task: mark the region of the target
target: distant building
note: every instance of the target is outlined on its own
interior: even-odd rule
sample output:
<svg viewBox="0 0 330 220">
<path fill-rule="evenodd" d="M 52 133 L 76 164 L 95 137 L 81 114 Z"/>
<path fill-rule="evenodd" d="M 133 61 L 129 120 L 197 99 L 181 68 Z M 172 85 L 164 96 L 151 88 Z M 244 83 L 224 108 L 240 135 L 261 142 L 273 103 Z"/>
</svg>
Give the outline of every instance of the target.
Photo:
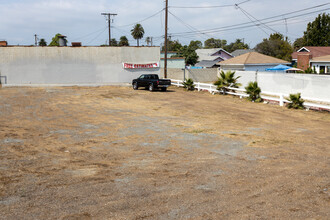
<svg viewBox="0 0 330 220">
<path fill-rule="evenodd" d="M 315 69 L 318 74 L 330 74 L 330 55 L 325 55 L 327 56 L 323 56 L 315 58 L 311 60 L 310 59 L 310 64 L 311 68 Z"/>
<path fill-rule="evenodd" d="M 8 45 L 7 41 L 0 41 L 0 47 L 4 47 L 8 46 Z"/>
<path fill-rule="evenodd" d="M 307 47 L 303 47 L 296 52 L 295 51 L 292 55 L 292 61 L 295 63 L 297 63 L 297 68 L 305 70 L 309 67 L 310 67 L 310 64 L 311 60 L 320 57 L 330 55 L 330 47 L 323 47 L 305 46 Z"/>
<path fill-rule="evenodd" d="M 205 61 L 219 61 L 217 62 L 223 61 L 229 59 L 233 57 L 232 54 L 231 54 L 225 50 L 221 48 L 216 48 L 212 49 L 197 49 L 196 52 L 199 58 L 198 57 L 198 62 Z"/>
<path fill-rule="evenodd" d="M 185 58 L 183 57 L 173 57 L 177 55 L 177 52 L 173 51 L 169 51 L 167 54 L 167 68 L 172 69 L 184 69 L 185 67 Z M 164 68 L 165 64 L 164 65 L 165 56 L 165 52 L 161 52 L 160 58 L 161 57 L 160 63 L 160 67 L 163 68 Z"/>
<path fill-rule="evenodd" d="M 224 70 L 243 71 L 266 71 L 266 69 L 274 67 L 280 64 L 291 64 L 290 62 L 283 60 L 279 59 L 256 52 L 250 52 L 231 59 L 229 59 L 225 61 L 219 62 L 218 65 L 220 65 L 220 69 Z"/>
<path fill-rule="evenodd" d="M 200 62 L 195 65 L 195 67 L 208 68 L 215 68 L 219 67 L 217 63 L 219 62 L 217 61 L 212 61 L 204 60 Z"/>
<path fill-rule="evenodd" d="M 254 52 L 256 51 L 253 49 L 238 49 L 231 53 L 233 56 L 234 57 L 236 57 L 247 53 Z"/>
</svg>

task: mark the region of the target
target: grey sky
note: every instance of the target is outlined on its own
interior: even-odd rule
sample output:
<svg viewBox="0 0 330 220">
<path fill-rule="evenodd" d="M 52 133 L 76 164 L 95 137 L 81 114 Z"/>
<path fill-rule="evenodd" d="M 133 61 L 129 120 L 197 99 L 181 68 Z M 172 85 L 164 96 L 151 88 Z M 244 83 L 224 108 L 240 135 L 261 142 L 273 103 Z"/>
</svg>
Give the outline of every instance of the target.
<svg viewBox="0 0 330 220">
<path fill-rule="evenodd" d="M 105 43 L 108 38 L 106 20 L 100 12 L 109 12 L 118 14 L 114 19 L 112 34 L 118 40 L 123 34 L 128 37 L 131 45 L 136 45 L 130 34 L 130 30 L 135 22 L 140 21 L 164 9 L 164 0 L 141 0 L 137 1 L 127 0 L 0 0 L 0 39 L 7 40 L 10 45 L 29 45 L 34 44 L 34 34 L 38 34 L 40 38 L 45 38 L 48 43 L 57 32 L 68 36 L 69 42 L 79 41 L 86 45 L 100 45 Z M 301 36 L 306 28 L 307 23 L 314 20 L 318 13 L 316 11 L 322 10 L 329 13 L 330 4 L 323 7 L 303 11 L 299 13 L 278 17 L 279 21 L 268 25 L 268 27 L 259 27 L 239 28 L 215 32 L 211 31 L 206 34 L 176 34 L 198 30 L 206 30 L 250 22 L 246 15 L 238 8 L 233 6 L 214 8 L 176 8 L 172 6 L 193 6 L 234 5 L 245 0 L 210 0 L 205 1 L 189 0 L 169 0 L 170 9 L 169 22 L 169 33 L 173 35 L 172 39 L 177 39 L 182 43 L 187 44 L 191 39 L 204 41 L 211 37 L 223 39 L 231 42 L 238 38 L 242 39 L 253 47 L 274 30 L 281 32 L 285 35 L 287 31 L 285 19 L 287 19 L 288 37 L 292 41 Z M 251 0 L 239 6 L 246 12 L 259 20 L 265 18 L 304 9 L 321 4 L 330 3 L 329 0 Z M 164 32 L 164 11 L 141 23 L 145 30 L 145 37 L 149 36 L 154 38 L 154 45 L 161 45 Z M 305 15 L 294 18 L 289 18 L 295 15 Z M 142 44 L 146 44 L 143 39 Z"/>
</svg>

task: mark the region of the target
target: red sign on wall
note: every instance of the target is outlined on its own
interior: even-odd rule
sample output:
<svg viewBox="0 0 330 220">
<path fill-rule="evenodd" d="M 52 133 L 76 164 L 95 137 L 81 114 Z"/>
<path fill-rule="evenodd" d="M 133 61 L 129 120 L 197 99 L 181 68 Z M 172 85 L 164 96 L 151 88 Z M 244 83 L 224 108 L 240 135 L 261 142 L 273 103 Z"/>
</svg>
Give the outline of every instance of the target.
<svg viewBox="0 0 330 220">
<path fill-rule="evenodd" d="M 135 64 L 127 63 L 123 63 L 124 70 L 125 69 L 144 69 L 155 68 L 159 68 L 159 63 L 142 64 Z"/>
</svg>

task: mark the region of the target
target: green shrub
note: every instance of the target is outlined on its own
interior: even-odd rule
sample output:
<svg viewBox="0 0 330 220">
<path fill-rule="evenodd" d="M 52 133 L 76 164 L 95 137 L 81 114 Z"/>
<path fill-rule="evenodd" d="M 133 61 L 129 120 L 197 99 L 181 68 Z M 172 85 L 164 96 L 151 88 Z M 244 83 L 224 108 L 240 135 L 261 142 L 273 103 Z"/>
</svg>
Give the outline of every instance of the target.
<svg viewBox="0 0 330 220">
<path fill-rule="evenodd" d="M 241 84 L 237 82 L 240 77 L 241 76 L 235 77 L 235 70 L 234 72 L 228 71 L 225 74 L 224 71 L 221 71 L 220 73 L 220 77 L 218 77 L 218 80 L 213 84 L 217 86 L 217 90 L 221 91 L 223 94 L 224 95 L 229 91 L 227 87 L 238 88 L 242 85 Z"/>
<path fill-rule="evenodd" d="M 304 101 L 301 97 L 301 93 L 296 93 L 298 94 L 290 94 L 288 99 L 287 100 L 291 102 L 286 106 L 290 109 L 292 108 L 295 109 L 304 109 Z"/>
<path fill-rule="evenodd" d="M 195 88 L 194 82 L 190 77 L 189 79 L 185 79 L 187 80 L 182 83 L 184 87 L 187 91 L 193 91 Z"/>
<path fill-rule="evenodd" d="M 260 95 L 261 91 L 260 87 L 259 87 L 257 82 L 249 82 L 248 86 L 246 88 L 245 86 L 246 93 L 250 96 L 247 98 L 251 101 L 256 102 L 261 102 L 263 101 Z"/>
</svg>

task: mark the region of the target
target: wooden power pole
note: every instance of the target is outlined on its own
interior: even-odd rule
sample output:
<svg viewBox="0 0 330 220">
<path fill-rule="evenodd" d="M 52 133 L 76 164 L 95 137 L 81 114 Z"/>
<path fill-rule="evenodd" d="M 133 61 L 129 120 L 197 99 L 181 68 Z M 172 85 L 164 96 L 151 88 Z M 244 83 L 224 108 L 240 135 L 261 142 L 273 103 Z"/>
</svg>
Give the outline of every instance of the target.
<svg viewBox="0 0 330 220">
<path fill-rule="evenodd" d="M 118 14 L 106 13 L 102 13 L 100 14 L 108 17 L 107 21 L 108 19 L 108 23 L 109 35 L 109 46 L 111 46 L 111 16 L 115 16 Z"/>
<path fill-rule="evenodd" d="M 165 15 L 165 39 L 164 46 L 165 50 L 164 59 L 164 78 L 167 78 L 167 57 L 168 53 L 167 49 L 168 45 L 168 38 L 167 40 L 168 36 L 168 0 L 166 0 Z"/>
</svg>

